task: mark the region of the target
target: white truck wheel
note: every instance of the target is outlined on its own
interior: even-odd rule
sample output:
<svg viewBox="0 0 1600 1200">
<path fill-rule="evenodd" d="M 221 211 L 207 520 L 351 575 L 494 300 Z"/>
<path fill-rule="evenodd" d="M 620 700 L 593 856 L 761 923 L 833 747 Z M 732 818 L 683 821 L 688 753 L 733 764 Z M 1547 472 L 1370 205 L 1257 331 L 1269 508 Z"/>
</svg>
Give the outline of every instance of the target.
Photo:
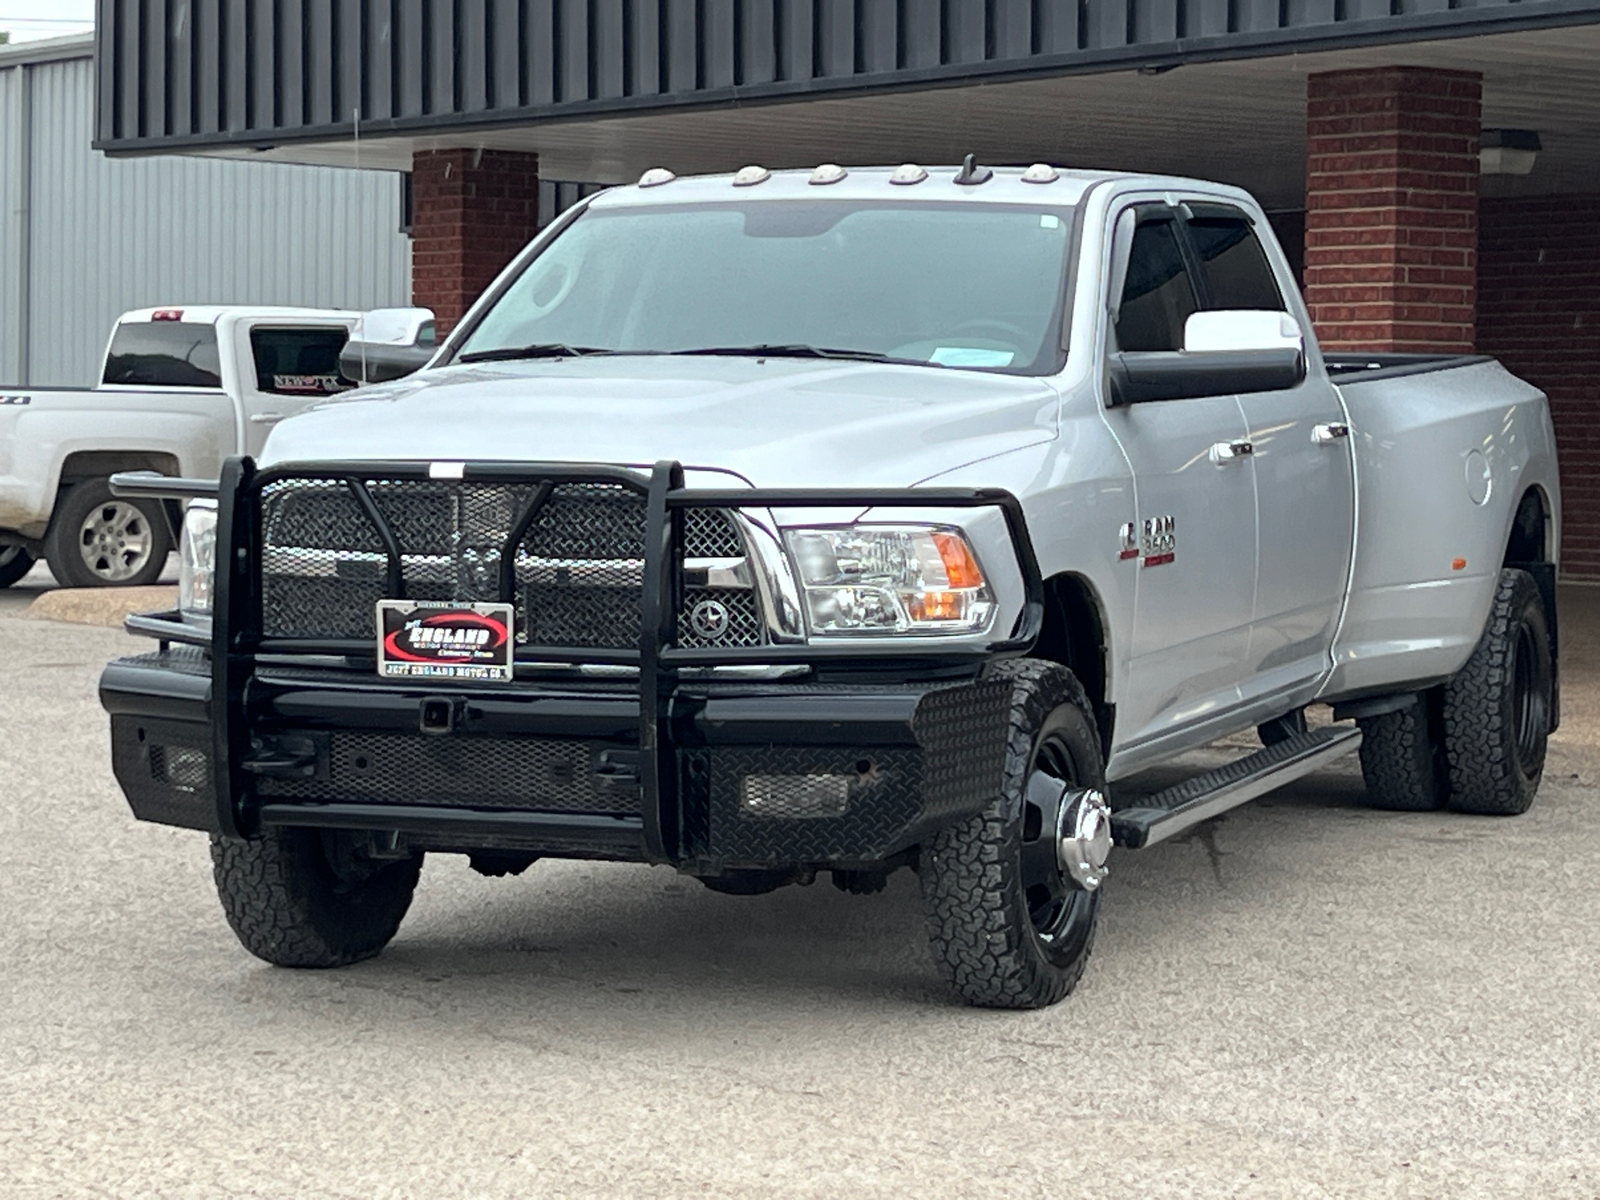
<svg viewBox="0 0 1600 1200">
<path fill-rule="evenodd" d="M 173 543 L 161 501 L 146 499 L 124 499 L 113 496 L 107 479 L 90 479 L 74 485 L 60 498 L 46 538 L 46 559 L 59 582 L 68 587 L 144 586 L 155 583 L 165 567 Z"/>
</svg>

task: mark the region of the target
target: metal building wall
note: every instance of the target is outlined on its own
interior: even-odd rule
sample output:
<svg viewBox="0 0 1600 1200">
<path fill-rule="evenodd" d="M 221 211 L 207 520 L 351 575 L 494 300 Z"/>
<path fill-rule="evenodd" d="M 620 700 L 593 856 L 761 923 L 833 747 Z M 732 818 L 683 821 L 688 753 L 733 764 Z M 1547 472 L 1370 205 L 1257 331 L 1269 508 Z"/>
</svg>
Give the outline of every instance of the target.
<svg viewBox="0 0 1600 1200">
<path fill-rule="evenodd" d="M 410 303 L 410 240 L 400 233 L 400 180 L 394 173 L 196 158 L 109 159 L 91 147 L 94 125 L 94 65 L 87 39 L 80 58 L 18 64 L 19 55 L 0 59 L 0 383 L 91 384 L 113 318 L 126 309 L 162 304 L 279 304 L 364 308 Z"/>
</svg>

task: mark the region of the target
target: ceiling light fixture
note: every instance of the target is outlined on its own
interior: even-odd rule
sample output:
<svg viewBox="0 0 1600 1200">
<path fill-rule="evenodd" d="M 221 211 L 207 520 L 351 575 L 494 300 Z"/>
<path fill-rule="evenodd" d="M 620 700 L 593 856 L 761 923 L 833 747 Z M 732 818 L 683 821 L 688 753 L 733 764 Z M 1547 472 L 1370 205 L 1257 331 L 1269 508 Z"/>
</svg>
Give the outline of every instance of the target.
<svg viewBox="0 0 1600 1200">
<path fill-rule="evenodd" d="M 1536 131 L 1512 129 L 1484 129 L 1481 134 L 1479 158 L 1481 175 L 1525 176 L 1531 173 L 1542 146 L 1540 136 Z"/>
</svg>

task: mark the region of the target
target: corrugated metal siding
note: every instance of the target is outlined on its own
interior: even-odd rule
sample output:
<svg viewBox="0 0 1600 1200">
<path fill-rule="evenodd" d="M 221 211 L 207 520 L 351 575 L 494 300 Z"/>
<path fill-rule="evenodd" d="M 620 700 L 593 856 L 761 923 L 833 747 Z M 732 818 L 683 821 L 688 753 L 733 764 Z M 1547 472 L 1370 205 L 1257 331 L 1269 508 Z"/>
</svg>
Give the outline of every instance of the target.
<svg viewBox="0 0 1600 1200">
<path fill-rule="evenodd" d="M 603 189 L 604 185 L 550 180 L 540 180 L 537 223 L 542 227 L 584 197 Z"/>
<path fill-rule="evenodd" d="M 374 135 L 700 102 L 733 102 L 839 90 L 901 87 L 971 77 L 1098 69 L 1444 36 L 1600 19 L 1600 0 L 252 0 L 98 0 L 99 145 L 112 151 L 349 137 L 354 112 Z"/>
<path fill-rule="evenodd" d="M 0 196 L 7 198 L 0 219 L 0 383 L 81 384 L 92 383 L 112 320 L 123 310 L 157 304 L 278 304 L 366 308 L 409 303 L 410 245 L 400 231 L 400 183 L 395 173 L 182 157 L 112 160 L 89 148 L 94 124 L 94 63 L 90 58 L 0 68 Z M 18 147 L 32 144 L 27 227 L 18 211 Z M 25 227 L 28 232 L 26 302 L 20 305 L 15 266 Z M 20 99 L 25 71 L 30 77 L 32 121 L 24 138 Z M 26 325 L 26 342 L 18 344 L 18 323 Z"/>
<path fill-rule="evenodd" d="M 26 139 L 20 135 L 24 125 L 24 71 L 20 69 L 0 70 L 0 382 L 21 379 L 24 366 L 20 352 L 24 327 L 25 295 L 23 284 L 25 261 L 26 196 L 22 186 L 26 176 Z"/>
</svg>

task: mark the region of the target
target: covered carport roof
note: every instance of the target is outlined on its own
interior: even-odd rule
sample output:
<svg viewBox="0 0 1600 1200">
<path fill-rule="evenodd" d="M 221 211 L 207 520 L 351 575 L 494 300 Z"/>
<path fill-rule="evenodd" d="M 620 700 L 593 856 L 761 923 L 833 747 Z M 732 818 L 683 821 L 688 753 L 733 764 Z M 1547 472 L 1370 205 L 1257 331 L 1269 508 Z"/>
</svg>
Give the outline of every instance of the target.
<svg viewBox="0 0 1600 1200">
<path fill-rule="evenodd" d="M 415 150 L 465 146 L 537 151 L 545 177 L 617 183 L 660 161 L 680 171 L 719 170 L 756 160 L 775 167 L 842 161 L 947 160 L 970 148 L 995 161 L 1034 160 L 1194 174 L 1244 183 L 1273 205 L 1294 206 L 1303 191 L 1305 76 L 1311 72 L 1402 63 L 1484 72 L 1484 125 L 1538 130 L 1546 148 L 1532 177 L 1488 180 L 1489 189 L 1549 192 L 1600 190 L 1600 0 L 1494 0 L 1460 8 L 1455 0 L 639 0 L 312 0 L 291 5 L 194 0 L 187 6 L 100 0 L 97 146 L 111 153 L 201 152 L 408 169 Z"/>
</svg>

